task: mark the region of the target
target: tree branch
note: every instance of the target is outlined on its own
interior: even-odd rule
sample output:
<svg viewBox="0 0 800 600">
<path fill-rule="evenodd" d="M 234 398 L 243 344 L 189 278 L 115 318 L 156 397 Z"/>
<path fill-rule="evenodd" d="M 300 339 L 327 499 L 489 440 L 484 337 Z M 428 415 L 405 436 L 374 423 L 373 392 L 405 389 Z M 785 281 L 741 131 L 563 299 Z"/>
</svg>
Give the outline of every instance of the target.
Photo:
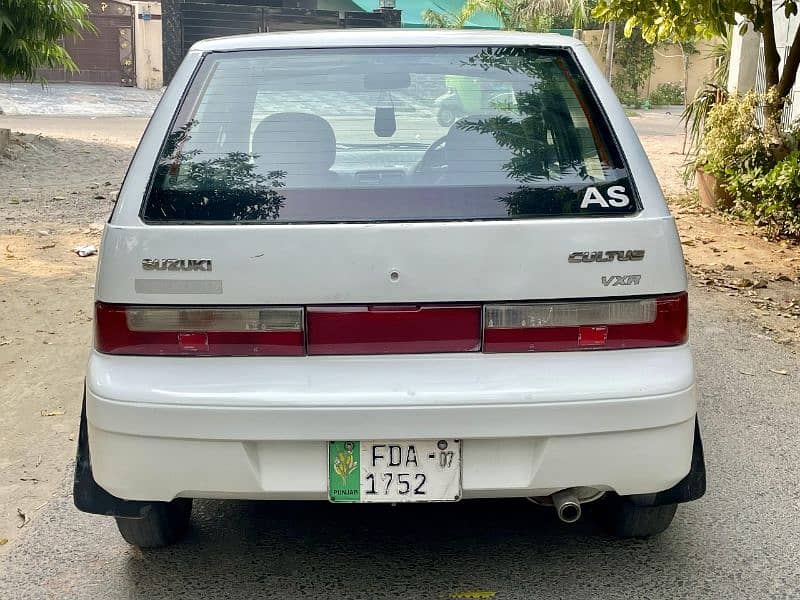
<svg viewBox="0 0 800 600">
<path fill-rule="evenodd" d="M 768 90 L 779 84 L 779 66 L 780 58 L 777 49 L 775 37 L 774 24 L 771 2 L 766 2 L 764 9 L 764 25 L 762 30 L 762 34 L 764 43 L 764 51 L 766 86 Z"/>
<path fill-rule="evenodd" d="M 796 32 L 784 65 L 777 88 L 780 96 L 783 97 L 791 93 L 797 77 L 797 72 L 800 65 L 800 27 Z"/>
</svg>

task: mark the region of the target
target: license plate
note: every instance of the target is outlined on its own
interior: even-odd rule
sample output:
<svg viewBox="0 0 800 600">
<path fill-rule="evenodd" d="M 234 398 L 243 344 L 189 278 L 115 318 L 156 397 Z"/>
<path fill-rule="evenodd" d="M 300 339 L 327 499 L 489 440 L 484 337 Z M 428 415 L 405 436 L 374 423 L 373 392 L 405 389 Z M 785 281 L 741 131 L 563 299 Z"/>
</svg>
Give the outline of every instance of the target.
<svg viewBox="0 0 800 600">
<path fill-rule="evenodd" d="M 329 443 L 329 497 L 332 502 L 415 502 L 458 501 L 461 495 L 461 441 L 453 439 L 388 441 L 333 441 Z"/>
</svg>

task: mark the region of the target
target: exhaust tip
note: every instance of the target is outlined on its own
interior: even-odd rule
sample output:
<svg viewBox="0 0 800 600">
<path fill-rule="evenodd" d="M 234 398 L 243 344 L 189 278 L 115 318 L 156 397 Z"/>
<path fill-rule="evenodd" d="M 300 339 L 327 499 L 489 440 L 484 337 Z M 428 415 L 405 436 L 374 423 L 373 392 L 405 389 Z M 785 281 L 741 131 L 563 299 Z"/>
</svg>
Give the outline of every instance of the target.
<svg viewBox="0 0 800 600">
<path fill-rule="evenodd" d="M 560 520 L 566 523 L 573 523 L 579 520 L 582 512 L 581 509 L 580 504 L 566 503 L 558 508 L 558 516 Z"/>
<path fill-rule="evenodd" d="M 580 519 L 582 512 L 580 501 L 572 489 L 567 489 L 553 494 L 551 498 L 558 517 L 562 522 L 569 523 L 575 523 Z"/>
</svg>

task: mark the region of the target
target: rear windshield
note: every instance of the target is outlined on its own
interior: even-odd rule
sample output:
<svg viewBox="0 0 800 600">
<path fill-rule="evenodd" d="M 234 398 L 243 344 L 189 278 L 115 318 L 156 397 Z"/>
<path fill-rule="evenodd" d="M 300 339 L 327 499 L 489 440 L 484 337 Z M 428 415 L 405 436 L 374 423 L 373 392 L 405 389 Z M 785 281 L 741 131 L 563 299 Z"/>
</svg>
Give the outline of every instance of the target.
<svg viewBox="0 0 800 600">
<path fill-rule="evenodd" d="M 613 136 L 580 70 L 567 51 L 525 47 L 441 47 L 425 48 L 273 50 L 207 54 L 188 91 L 161 152 L 141 214 L 146 222 L 228 222 L 289 223 L 510 219 L 635 213 L 638 205 L 632 183 Z"/>
</svg>

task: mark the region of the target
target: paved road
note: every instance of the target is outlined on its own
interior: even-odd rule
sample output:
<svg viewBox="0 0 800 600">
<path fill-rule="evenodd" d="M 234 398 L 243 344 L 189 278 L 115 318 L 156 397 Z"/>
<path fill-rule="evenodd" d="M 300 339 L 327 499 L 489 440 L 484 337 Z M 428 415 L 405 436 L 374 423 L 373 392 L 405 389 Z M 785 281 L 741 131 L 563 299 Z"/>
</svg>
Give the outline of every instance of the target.
<svg viewBox="0 0 800 600">
<path fill-rule="evenodd" d="M 683 110 L 681 106 L 672 106 L 670 107 L 658 107 L 648 111 L 642 110 L 635 110 L 631 112 L 630 120 L 639 136 L 684 136 L 684 127 L 680 120 L 680 116 Z"/>
<path fill-rule="evenodd" d="M 173 548 L 143 552 L 123 544 L 110 519 L 80 514 L 72 507 L 66 484 L 0 563 L 0 598 L 142 599 L 337 598 L 441 599 L 466 590 L 494 591 L 497 599 L 606 598 L 800 598 L 800 361 L 784 347 L 771 342 L 735 317 L 742 310 L 736 300 L 708 290 L 692 290 L 693 337 L 703 395 L 702 412 L 711 490 L 703 500 L 682 507 L 670 531 L 648 541 L 619 541 L 603 536 L 589 518 L 572 527 L 560 524 L 549 511 L 537 509 L 524 501 L 466 502 L 450 506 L 334 506 L 323 503 L 198 502 L 190 538 Z M 788 377 L 770 372 L 769 368 L 788 370 Z"/>
<path fill-rule="evenodd" d="M 45 86 L 35 83 L 0 83 L 0 112 L 9 115 L 83 115 L 91 117 L 102 116 L 126 116 L 149 117 L 161 96 L 161 90 L 151 90 L 105 85 L 51 83 Z"/>
</svg>

